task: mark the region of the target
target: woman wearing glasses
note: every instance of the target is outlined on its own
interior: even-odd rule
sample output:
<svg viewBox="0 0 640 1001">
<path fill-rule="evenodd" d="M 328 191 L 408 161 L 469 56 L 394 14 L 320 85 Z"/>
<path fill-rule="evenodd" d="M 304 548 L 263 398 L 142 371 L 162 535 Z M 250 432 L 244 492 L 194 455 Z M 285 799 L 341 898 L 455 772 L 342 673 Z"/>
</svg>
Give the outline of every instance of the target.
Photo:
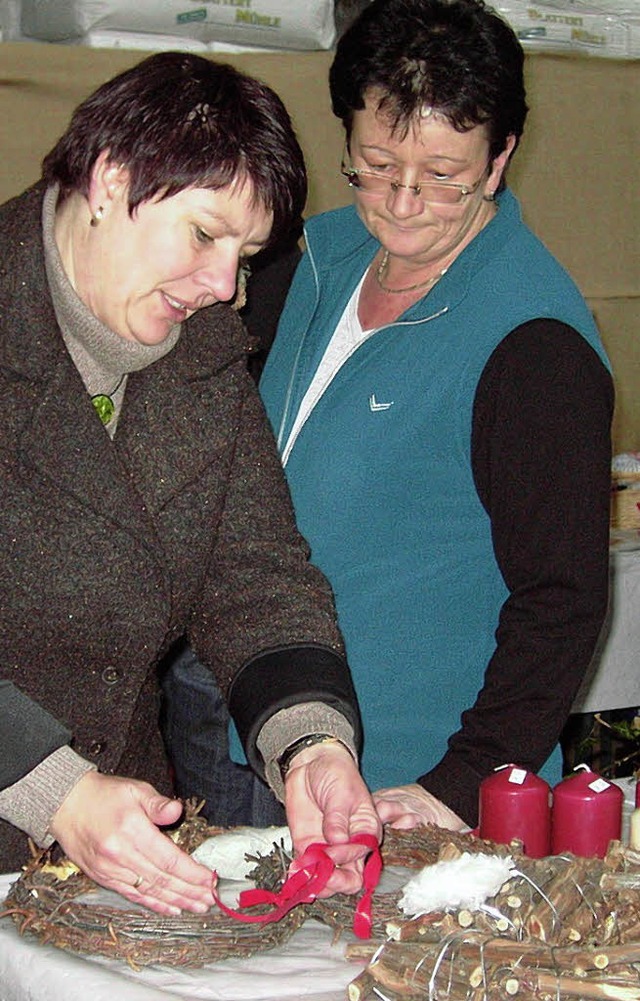
<svg viewBox="0 0 640 1001">
<path fill-rule="evenodd" d="M 574 283 L 522 221 L 518 201 L 505 185 L 505 171 L 522 134 L 526 111 L 522 50 L 512 30 L 480 0 L 373 0 L 340 40 L 330 74 L 333 109 L 345 126 L 346 142 L 342 170 L 353 189 L 355 205 L 316 217 L 306 227 L 306 244 L 260 387 L 279 444 L 300 528 L 332 585 L 363 714 L 365 741 L 363 770 L 383 820 L 404 827 L 431 821 L 453 829 L 476 823 L 479 782 L 496 767 L 514 761 L 553 780 L 560 777 L 557 741 L 599 634 L 607 603 L 610 430 L 613 394 L 607 360 L 590 314 Z"/>
</svg>

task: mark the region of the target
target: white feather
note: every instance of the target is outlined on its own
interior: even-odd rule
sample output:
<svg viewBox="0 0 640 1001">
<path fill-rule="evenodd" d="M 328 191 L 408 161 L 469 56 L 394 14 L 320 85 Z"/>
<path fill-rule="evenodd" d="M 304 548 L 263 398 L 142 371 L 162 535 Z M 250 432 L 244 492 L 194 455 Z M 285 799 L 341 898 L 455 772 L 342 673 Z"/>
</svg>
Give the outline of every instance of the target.
<svg viewBox="0 0 640 1001">
<path fill-rule="evenodd" d="M 406 914 L 413 917 L 426 913 L 461 909 L 476 910 L 490 897 L 494 896 L 509 878 L 514 869 L 513 858 L 465 853 L 455 860 L 444 861 L 425 867 L 405 885 L 398 906 Z"/>
</svg>

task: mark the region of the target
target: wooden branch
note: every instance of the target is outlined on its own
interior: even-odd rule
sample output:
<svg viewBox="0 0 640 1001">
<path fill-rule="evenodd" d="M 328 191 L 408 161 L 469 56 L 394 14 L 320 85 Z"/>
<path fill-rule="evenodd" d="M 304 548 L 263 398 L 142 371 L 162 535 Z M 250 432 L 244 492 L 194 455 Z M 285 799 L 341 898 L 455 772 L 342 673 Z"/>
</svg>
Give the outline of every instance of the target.
<svg viewBox="0 0 640 1001">
<path fill-rule="evenodd" d="M 586 979 L 574 978 L 563 975 L 557 976 L 551 973 L 538 972 L 534 981 L 529 982 L 530 989 L 537 993 L 546 993 L 553 997 L 578 997 L 590 1001 L 640 1001 L 640 984 L 633 987 L 622 984 L 618 985 L 611 981 L 604 981 L 594 982 Z"/>
<path fill-rule="evenodd" d="M 371 974 L 365 970 L 355 978 L 348 986 L 348 1001 L 366 1001 L 367 998 L 374 997 L 372 990 L 375 981 Z"/>
</svg>

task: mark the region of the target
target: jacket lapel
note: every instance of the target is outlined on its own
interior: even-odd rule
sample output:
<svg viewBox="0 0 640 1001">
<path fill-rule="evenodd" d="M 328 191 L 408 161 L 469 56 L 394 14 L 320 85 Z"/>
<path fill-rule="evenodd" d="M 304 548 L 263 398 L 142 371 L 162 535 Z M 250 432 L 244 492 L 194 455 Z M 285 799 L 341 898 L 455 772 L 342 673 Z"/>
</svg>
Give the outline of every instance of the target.
<svg viewBox="0 0 640 1001">
<path fill-rule="evenodd" d="M 16 447 L 20 460 L 25 466 L 36 470 L 51 487 L 52 504 L 58 491 L 66 492 L 84 506 L 109 518 L 153 547 L 153 530 L 141 500 L 95 412 L 79 374 L 64 344 L 52 304 L 45 272 L 41 227 L 42 186 L 38 185 L 2 208 L 0 234 L 0 373 L 20 388 L 29 416 L 21 425 Z"/>
<path fill-rule="evenodd" d="M 145 497 L 152 498 L 155 508 L 162 507 L 200 477 L 207 467 L 229 453 L 229 438 L 237 424 L 240 398 L 233 388 L 234 378 L 215 379 L 215 374 L 241 358 L 244 366 L 244 345 L 237 335 L 242 336 L 238 321 L 227 307 L 220 305 L 204 311 L 188 322 L 172 352 L 149 367 L 129 377 L 124 404 L 115 440 L 116 448 L 126 450 L 128 461 L 135 470 L 136 480 Z"/>
<path fill-rule="evenodd" d="M 20 461 L 37 470 L 44 481 L 50 484 L 53 498 L 57 492 L 64 491 L 81 505 L 108 519 L 154 548 L 154 533 L 140 496 L 130 483 L 130 479 L 120 461 L 113 443 L 99 420 L 73 363 L 63 358 L 53 371 L 49 379 L 40 386 L 32 420 L 25 429 L 20 441 Z"/>
</svg>

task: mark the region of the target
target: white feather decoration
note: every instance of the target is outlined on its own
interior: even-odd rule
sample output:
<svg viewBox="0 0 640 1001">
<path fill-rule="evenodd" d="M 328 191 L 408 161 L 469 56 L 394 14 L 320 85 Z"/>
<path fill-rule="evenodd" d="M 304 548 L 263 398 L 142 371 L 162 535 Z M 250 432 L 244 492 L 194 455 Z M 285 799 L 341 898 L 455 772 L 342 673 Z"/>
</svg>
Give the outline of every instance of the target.
<svg viewBox="0 0 640 1001">
<path fill-rule="evenodd" d="M 475 854 L 465 852 L 458 859 L 440 862 L 424 868 L 405 885 L 398 906 L 407 915 L 413 917 L 426 913 L 461 909 L 476 910 L 490 897 L 494 896 L 509 878 L 515 868 L 512 858 Z"/>
</svg>

